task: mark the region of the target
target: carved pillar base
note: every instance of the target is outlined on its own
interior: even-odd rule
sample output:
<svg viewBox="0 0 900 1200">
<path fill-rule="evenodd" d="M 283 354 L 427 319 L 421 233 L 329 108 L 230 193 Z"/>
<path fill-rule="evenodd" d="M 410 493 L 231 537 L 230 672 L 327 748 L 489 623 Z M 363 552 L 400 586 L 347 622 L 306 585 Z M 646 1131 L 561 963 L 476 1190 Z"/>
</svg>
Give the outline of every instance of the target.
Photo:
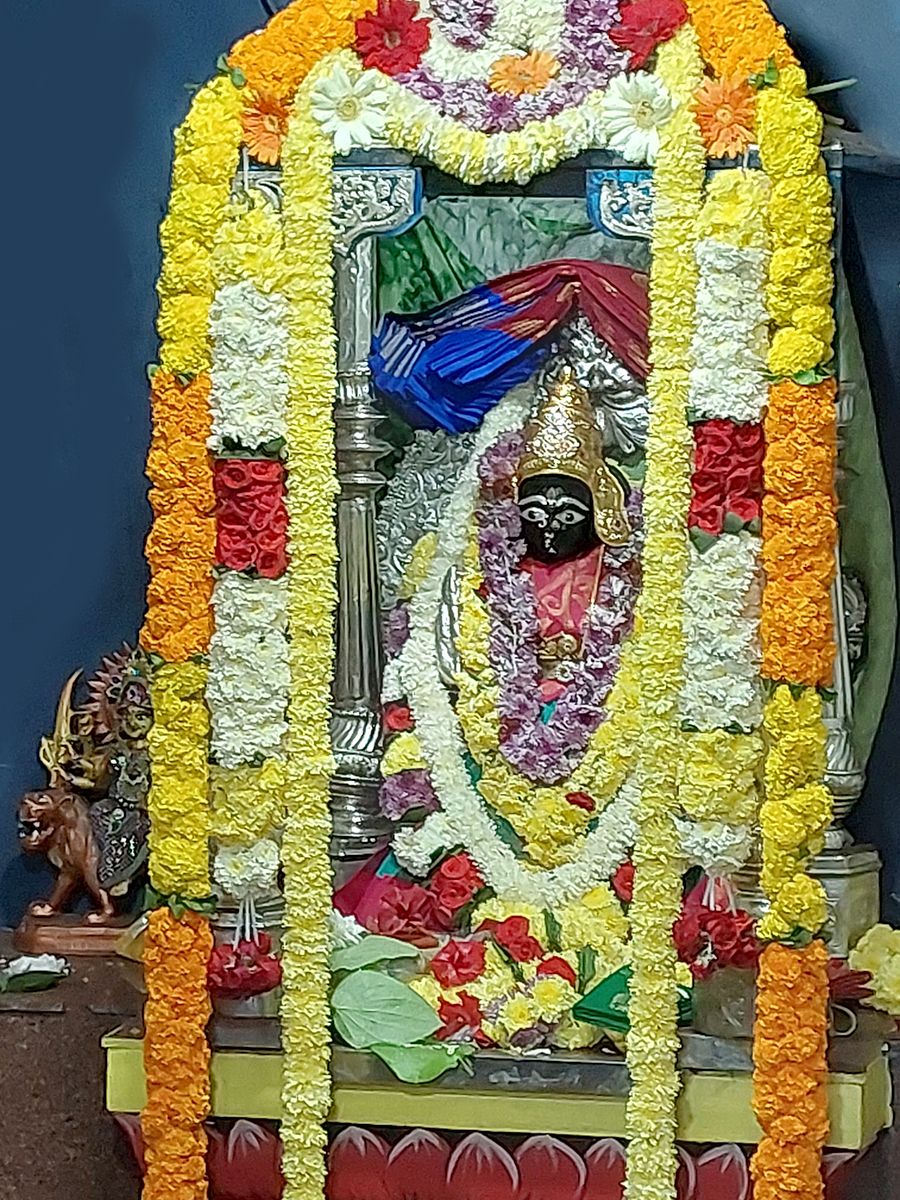
<svg viewBox="0 0 900 1200">
<path fill-rule="evenodd" d="M 828 898 L 829 916 L 829 951 L 836 957 L 845 958 L 862 935 L 880 919 L 880 877 L 881 861 L 876 850 L 871 846 L 854 844 L 841 849 L 826 849 L 811 862 L 809 874 L 821 882 Z M 748 863 L 743 870 L 735 875 L 738 904 L 754 916 L 761 917 L 767 912 L 768 902 L 760 886 L 758 864 Z"/>
</svg>

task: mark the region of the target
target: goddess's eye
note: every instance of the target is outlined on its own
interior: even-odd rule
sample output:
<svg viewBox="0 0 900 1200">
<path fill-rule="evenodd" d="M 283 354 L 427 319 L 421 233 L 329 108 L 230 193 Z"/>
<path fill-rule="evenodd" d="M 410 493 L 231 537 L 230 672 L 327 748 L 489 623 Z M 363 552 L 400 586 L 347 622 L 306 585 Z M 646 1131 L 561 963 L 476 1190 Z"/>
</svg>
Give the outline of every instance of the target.
<svg viewBox="0 0 900 1200">
<path fill-rule="evenodd" d="M 529 523 L 542 527 L 546 526 L 548 519 L 547 509 L 542 505 L 525 503 L 520 510 L 522 519 Z"/>
</svg>

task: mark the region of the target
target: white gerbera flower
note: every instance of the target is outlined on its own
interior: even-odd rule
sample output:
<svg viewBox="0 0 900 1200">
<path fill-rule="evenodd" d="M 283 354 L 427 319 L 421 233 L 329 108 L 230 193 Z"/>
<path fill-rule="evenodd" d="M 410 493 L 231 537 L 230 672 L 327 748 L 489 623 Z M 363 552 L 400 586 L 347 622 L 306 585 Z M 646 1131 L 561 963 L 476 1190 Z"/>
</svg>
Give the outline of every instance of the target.
<svg viewBox="0 0 900 1200">
<path fill-rule="evenodd" d="M 313 117 L 333 139 L 336 153 L 347 154 L 354 148 L 369 148 L 384 135 L 388 97 L 382 76 L 376 71 L 368 70 L 353 78 L 342 65 L 337 64 L 329 75 L 321 80 L 313 89 L 311 95 L 311 109 Z"/>
<path fill-rule="evenodd" d="M 609 148 L 618 152 L 629 161 L 653 164 L 660 145 L 660 129 L 672 115 L 674 106 L 671 95 L 663 83 L 655 75 L 645 72 L 616 76 L 610 83 L 602 103 L 603 124 L 607 134 Z"/>
</svg>

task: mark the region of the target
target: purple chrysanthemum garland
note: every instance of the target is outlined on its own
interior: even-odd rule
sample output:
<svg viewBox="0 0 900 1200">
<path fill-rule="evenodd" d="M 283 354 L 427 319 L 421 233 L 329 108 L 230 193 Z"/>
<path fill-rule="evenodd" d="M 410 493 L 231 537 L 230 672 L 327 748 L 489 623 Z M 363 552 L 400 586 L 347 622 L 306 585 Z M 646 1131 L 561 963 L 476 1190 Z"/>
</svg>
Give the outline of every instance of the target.
<svg viewBox="0 0 900 1200">
<path fill-rule="evenodd" d="M 581 660 L 548 721 L 542 721 L 540 650 L 541 638 L 533 580 L 519 565 L 525 552 L 519 509 L 513 497 L 513 482 L 523 449 L 522 434 L 506 434 L 485 454 L 479 465 L 479 477 L 487 496 L 478 509 L 479 547 L 491 626 L 490 658 L 501 692 L 498 706 L 501 728 L 500 749 L 507 761 L 534 783 L 548 785 L 566 780 L 577 766 L 593 734 L 606 717 L 605 704 L 617 674 L 621 645 L 632 629 L 635 602 L 640 589 L 640 553 L 642 541 L 641 495 L 633 489 L 627 507 L 634 534 L 625 548 L 605 547 L 603 576 L 583 634 Z"/>
<path fill-rule="evenodd" d="M 440 114 L 475 130 L 489 134 L 517 131 L 529 122 L 545 120 L 582 103 L 588 95 L 607 86 L 612 78 L 627 69 L 628 55 L 611 42 L 607 32 L 620 20 L 620 0 L 568 0 L 565 27 L 559 56 L 561 71 L 541 92 L 516 96 L 494 92 L 484 78 L 445 80 L 424 64 L 394 78 L 423 100 L 432 103 Z M 465 49 L 478 49 L 486 43 L 486 29 L 481 25 L 470 28 L 467 42 L 458 16 L 442 18 L 436 13 L 449 40 Z M 447 6 L 448 10 L 459 8 L 459 3 Z"/>
<path fill-rule="evenodd" d="M 424 816 L 437 811 L 440 806 L 432 785 L 430 772 L 423 768 L 413 768 L 398 772 L 388 777 L 382 782 L 379 792 L 379 803 L 383 815 L 390 820 L 398 822 L 413 812 Z"/>
</svg>

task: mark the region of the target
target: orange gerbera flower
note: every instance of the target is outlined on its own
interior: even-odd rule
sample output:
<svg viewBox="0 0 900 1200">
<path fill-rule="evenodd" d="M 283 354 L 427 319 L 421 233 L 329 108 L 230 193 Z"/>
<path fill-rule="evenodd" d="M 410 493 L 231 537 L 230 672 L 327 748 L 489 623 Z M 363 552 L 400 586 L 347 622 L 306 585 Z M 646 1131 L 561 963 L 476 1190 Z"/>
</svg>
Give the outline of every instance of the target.
<svg viewBox="0 0 900 1200">
<path fill-rule="evenodd" d="M 255 94 L 249 107 L 245 108 L 242 114 L 242 126 L 245 144 L 250 155 L 261 163 L 273 166 L 277 164 L 280 158 L 282 142 L 287 130 L 289 113 L 286 105 L 276 98 L 265 94 Z"/>
<path fill-rule="evenodd" d="M 559 72 L 560 64 L 551 53 L 543 51 L 533 51 L 526 56 L 507 55 L 494 62 L 489 84 L 493 91 L 514 96 L 540 93 Z"/>
<path fill-rule="evenodd" d="M 739 157 L 752 144 L 755 103 L 755 96 L 748 83 L 739 77 L 708 79 L 695 95 L 694 108 L 705 144 L 710 157 Z"/>
</svg>

